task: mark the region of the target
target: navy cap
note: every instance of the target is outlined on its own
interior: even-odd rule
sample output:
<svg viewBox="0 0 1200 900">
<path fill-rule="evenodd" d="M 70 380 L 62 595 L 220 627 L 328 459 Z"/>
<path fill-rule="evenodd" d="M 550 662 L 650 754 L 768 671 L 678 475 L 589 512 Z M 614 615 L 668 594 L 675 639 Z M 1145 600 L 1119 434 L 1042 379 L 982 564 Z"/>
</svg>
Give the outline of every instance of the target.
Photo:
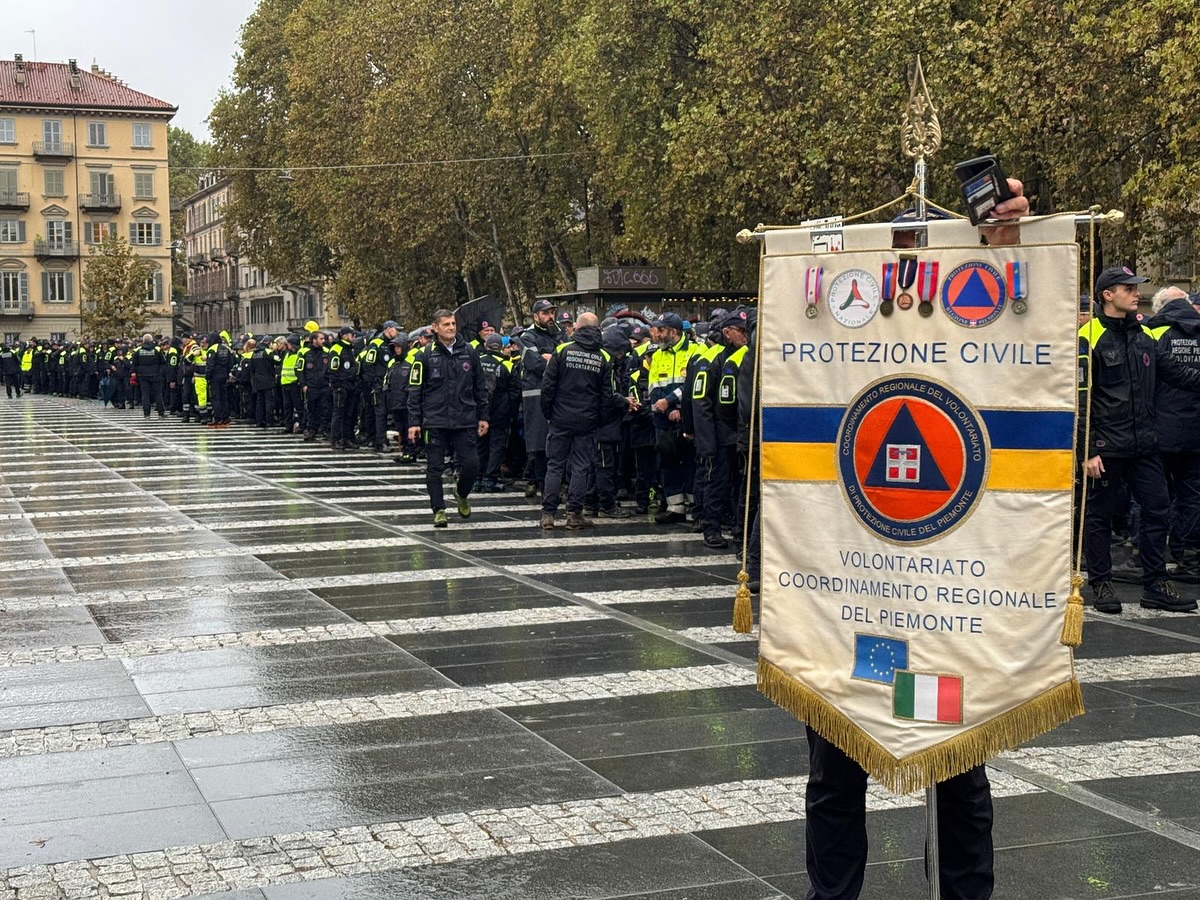
<svg viewBox="0 0 1200 900">
<path fill-rule="evenodd" d="M 730 327 L 734 327 L 739 328 L 745 331 L 749 331 L 748 322 L 748 312 L 744 309 L 738 309 L 729 313 L 718 323 L 718 327 L 722 329 Z"/>
<path fill-rule="evenodd" d="M 504 345 L 504 337 L 498 333 L 493 333 L 488 335 L 484 343 L 487 350 L 496 350 L 501 349 Z"/>
<path fill-rule="evenodd" d="M 571 313 L 567 311 L 564 311 L 558 314 L 557 319 L 560 323 L 573 323 L 574 319 Z"/>
<path fill-rule="evenodd" d="M 389 320 L 383 323 L 381 330 L 385 330 L 389 328 L 395 328 L 399 330 L 400 326 L 395 320 Z"/>
<path fill-rule="evenodd" d="M 339 328 L 338 333 L 339 336 L 346 334 L 355 334 L 355 329 L 349 325 L 344 325 Z"/>
<path fill-rule="evenodd" d="M 555 304 L 549 300 L 543 298 L 535 301 L 532 306 L 531 311 L 532 313 L 536 313 L 557 308 Z"/>
<path fill-rule="evenodd" d="M 683 331 L 683 325 L 682 320 L 676 313 L 667 312 L 659 315 L 655 320 L 650 323 L 652 327 L 664 328 L 670 328 L 679 331 Z"/>
<path fill-rule="evenodd" d="M 1112 267 L 1103 270 L 1097 279 L 1095 289 L 1095 296 L 1099 299 L 1102 292 L 1119 284 L 1133 285 L 1149 282 L 1148 278 L 1136 275 L 1133 270 L 1126 266 Z"/>
</svg>

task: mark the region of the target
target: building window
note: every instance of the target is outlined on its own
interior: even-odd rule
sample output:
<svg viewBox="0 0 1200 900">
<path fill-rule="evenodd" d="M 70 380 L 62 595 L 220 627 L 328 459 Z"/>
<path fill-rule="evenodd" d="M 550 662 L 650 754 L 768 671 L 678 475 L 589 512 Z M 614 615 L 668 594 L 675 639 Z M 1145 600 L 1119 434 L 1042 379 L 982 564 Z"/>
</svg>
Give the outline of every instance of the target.
<svg viewBox="0 0 1200 900">
<path fill-rule="evenodd" d="M 15 119 L 10 117 L 0 117 L 0 143 L 5 144 L 16 144 L 15 131 Z"/>
<path fill-rule="evenodd" d="M 44 303 L 69 303 L 73 301 L 73 273 L 58 271 L 54 272 L 42 272 L 43 299 Z"/>
<path fill-rule="evenodd" d="M 134 171 L 134 195 L 136 199 L 154 200 L 154 176 L 152 172 L 146 172 Z"/>
<path fill-rule="evenodd" d="M 62 197 L 66 196 L 64 170 L 60 169 L 46 169 L 44 172 L 44 194 L 48 197 Z"/>
<path fill-rule="evenodd" d="M 73 241 L 73 225 L 70 221 L 58 220 L 46 220 L 46 242 L 51 248 L 63 249 Z"/>
<path fill-rule="evenodd" d="M 59 120 L 43 120 L 43 142 L 50 147 L 55 148 L 61 147 L 62 141 L 62 122 Z"/>
<path fill-rule="evenodd" d="M 102 122 L 88 122 L 88 145 L 92 147 L 107 147 L 106 123 Z"/>
<path fill-rule="evenodd" d="M 66 339 L 66 332 L 50 332 L 50 341 L 53 343 L 65 343 Z"/>
<path fill-rule="evenodd" d="M 13 219 L 4 219 L 0 221 L 0 243 L 23 243 L 26 239 L 25 223 L 21 220 Z"/>
<path fill-rule="evenodd" d="M 94 199 L 99 200 L 103 198 L 106 200 L 112 200 L 115 196 L 115 187 L 114 176 L 106 172 L 90 172 L 90 188 Z"/>
<path fill-rule="evenodd" d="M 20 343 L 21 339 L 19 332 L 4 332 L 4 343 L 9 345 L 14 346 Z"/>
<path fill-rule="evenodd" d="M 160 303 L 162 299 L 163 289 L 163 278 L 162 273 L 155 273 L 146 279 L 146 291 L 144 299 L 147 304 L 152 305 Z"/>
<path fill-rule="evenodd" d="M 0 194 L 15 194 L 18 189 L 18 171 L 16 167 L 6 166 L 0 166 Z"/>
<path fill-rule="evenodd" d="M 0 307 L 6 312 L 20 312 L 28 308 L 28 274 L 23 272 L 5 271 L 0 273 Z"/>
<path fill-rule="evenodd" d="M 87 243 L 94 244 L 102 244 L 108 237 L 117 235 L 116 223 L 92 221 L 85 223 L 84 231 Z"/>
<path fill-rule="evenodd" d="M 134 123 L 132 127 L 133 131 L 133 139 L 132 146 L 135 148 L 152 148 L 152 135 L 150 123 Z"/>
<path fill-rule="evenodd" d="M 162 226 L 158 224 L 145 222 L 136 222 L 130 224 L 130 244 L 142 246 L 157 246 L 162 244 Z"/>
</svg>

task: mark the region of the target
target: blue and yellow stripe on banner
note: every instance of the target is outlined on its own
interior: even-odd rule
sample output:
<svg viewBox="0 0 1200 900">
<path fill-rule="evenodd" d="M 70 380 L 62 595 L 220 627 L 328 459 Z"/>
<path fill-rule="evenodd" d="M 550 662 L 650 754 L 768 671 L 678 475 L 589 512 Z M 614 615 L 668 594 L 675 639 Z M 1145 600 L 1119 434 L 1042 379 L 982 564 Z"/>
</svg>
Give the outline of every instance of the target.
<svg viewBox="0 0 1200 900">
<path fill-rule="evenodd" d="M 987 489 L 998 491 L 1047 491 L 1072 489 L 1074 471 L 1073 450 L 1075 419 L 1073 411 L 979 410 L 992 444 Z M 836 438 L 846 408 L 831 406 L 789 406 L 763 408 L 762 479 L 770 481 L 834 482 L 838 480 L 836 458 Z"/>
</svg>

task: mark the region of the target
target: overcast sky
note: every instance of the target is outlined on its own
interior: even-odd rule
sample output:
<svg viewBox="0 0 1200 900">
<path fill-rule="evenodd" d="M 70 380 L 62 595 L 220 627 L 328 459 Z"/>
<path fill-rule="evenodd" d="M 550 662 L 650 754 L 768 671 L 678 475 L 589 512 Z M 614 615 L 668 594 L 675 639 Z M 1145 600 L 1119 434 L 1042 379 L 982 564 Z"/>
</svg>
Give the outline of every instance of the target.
<svg viewBox="0 0 1200 900">
<path fill-rule="evenodd" d="M 0 0 L 5 10 L 5 26 L 0 32 L 0 52 L 7 60 L 20 51 L 28 59 L 34 58 L 34 36 L 26 32 L 36 30 L 37 60 L 62 63 L 73 57 L 85 69 L 94 61 L 133 88 L 180 107 L 171 124 L 190 130 L 199 140 L 209 137 L 205 120 L 220 88 L 229 84 L 240 26 L 257 5 L 254 0 L 17 0 Z"/>
</svg>

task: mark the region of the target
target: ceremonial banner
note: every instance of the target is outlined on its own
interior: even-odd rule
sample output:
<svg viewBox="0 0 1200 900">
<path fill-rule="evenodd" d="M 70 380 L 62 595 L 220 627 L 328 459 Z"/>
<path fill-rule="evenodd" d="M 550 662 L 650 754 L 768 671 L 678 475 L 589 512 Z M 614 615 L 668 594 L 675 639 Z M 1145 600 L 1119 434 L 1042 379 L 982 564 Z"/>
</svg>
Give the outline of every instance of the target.
<svg viewBox="0 0 1200 900">
<path fill-rule="evenodd" d="M 1059 644 L 1070 581 L 1077 374 L 1078 249 L 1071 219 L 1022 230 L 1026 243 L 1005 247 L 979 246 L 977 231 L 952 222 L 930 224 L 928 249 L 893 249 L 890 227 L 846 227 L 843 253 L 814 253 L 803 229 L 767 232 L 763 258 L 760 324 L 762 427 L 762 594 L 759 688 L 852 757 L 882 784 L 904 793 L 956 775 L 1083 712 L 1071 649 Z"/>
</svg>

